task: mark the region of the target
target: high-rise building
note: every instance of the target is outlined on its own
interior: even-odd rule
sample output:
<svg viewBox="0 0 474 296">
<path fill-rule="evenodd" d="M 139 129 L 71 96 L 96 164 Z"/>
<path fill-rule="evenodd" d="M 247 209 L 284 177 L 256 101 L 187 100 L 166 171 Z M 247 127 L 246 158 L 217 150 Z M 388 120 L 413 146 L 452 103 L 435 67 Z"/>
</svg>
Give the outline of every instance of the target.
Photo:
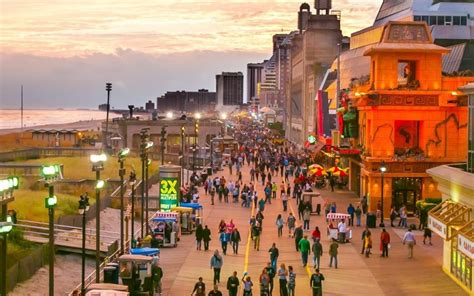
<svg viewBox="0 0 474 296">
<path fill-rule="evenodd" d="M 167 92 L 162 96 L 157 98 L 157 109 L 161 112 L 173 111 L 188 112 L 197 112 L 214 111 L 216 104 L 216 92 L 210 92 L 206 89 L 200 89 L 196 92 L 194 91 L 181 91 Z"/>
<path fill-rule="evenodd" d="M 243 76 L 242 72 L 222 72 L 222 74 L 216 75 L 216 82 L 217 104 L 219 106 L 226 106 L 224 105 L 238 106 L 243 104 Z"/>
<path fill-rule="evenodd" d="M 251 102 L 250 101 L 257 96 L 258 88 L 258 84 L 262 82 L 262 74 L 264 66 L 264 63 L 251 63 L 247 64 L 247 102 Z"/>
<path fill-rule="evenodd" d="M 291 80 L 289 94 L 289 102 L 285 105 L 287 106 L 286 127 L 286 137 L 296 143 L 302 145 L 309 134 L 315 132 L 317 128 L 316 123 L 316 115 L 315 96 L 327 70 L 337 55 L 338 49 L 338 44 L 340 44 L 343 36 L 340 28 L 340 15 L 331 13 L 331 1 L 316 0 L 316 14 L 312 14 L 309 4 L 303 3 L 300 7 L 298 15 L 298 24 L 299 34 L 295 34 L 291 41 Z"/>
</svg>

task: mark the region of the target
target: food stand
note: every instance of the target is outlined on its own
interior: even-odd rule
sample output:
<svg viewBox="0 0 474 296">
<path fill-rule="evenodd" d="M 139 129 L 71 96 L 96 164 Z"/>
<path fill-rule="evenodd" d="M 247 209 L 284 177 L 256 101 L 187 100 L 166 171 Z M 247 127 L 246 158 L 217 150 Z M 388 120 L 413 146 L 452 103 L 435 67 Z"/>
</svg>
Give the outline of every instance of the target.
<svg viewBox="0 0 474 296">
<path fill-rule="evenodd" d="M 343 240 L 339 234 L 339 231 L 336 224 L 332 229 L 329 224 L 327 228 L 328 237 L 333 240 L 337 241 L 341 243 L 345 243 L 349 241 L 352 237 L 352 230 L 348 228 L 346 230 Z M 341 220 L 345 221 L 349 221 L 350 217 L 350 215 L 349 214 L 339 213 L 328 213 L 326 218 L 327 218 L 328 223 L 332 223 L 332 222 L 336 221 L 336 223 Z"/>
<path fill-rule="evenodd" d="M 128 286 L 128 290 L 130 291 L 131 295 L 136 295 L 140 292 L 152 292 L 152 279 L 151 281 L 152 272 L 151 274 L 152 257 L 140 255 L 136 255 L 126 254 L 118 258 L 120 271 L 119 275 L 124 285 Z"/>
<path fill-rule="evenodd" d="M 158 246 L 165 247 L 176 247 L 180 235 L 179 218 L 178 213 L 170 212 L 156 212 L 153 217 L 149 223 L 152 230 L 152 233 L 155 239 L 158 240 Z"/>
<path fill-rule="evenodd" d="M 174 207 L 170 210 L 179 214 L 179 218 L 181 227 L 181 233 L 185 234 L 189 234 L 192 233 L 195 227 L 192 218 L 191 218 L 193 214 L 193 209 L 189 207 Z"/>
<path fill-rule="evenodd" d="M 311 206 L 311 214 L 315 214 L 320 215 L 321 209 L 321 204 L 322 204 L 326 203 L 319 192 L 303 192 L 302 195 L 302 199 L 301 199 L 303 203 L 307 203 L 308 202 Z"/>
<path fill-rule="evenodd" d="M 130 295 L 128 292 L 128 286 L 116 284 L 106 283 L 92 283 L 87 287 L 87 291 L 85 295 L 86 296 L 104 296 L 108 295 L 121 296 L 125 296 Z"/>
<path fill-rule="evenodd" d="M 180 203 L 180 205 L 181 207 L 190 208 L 193 210 L 191 217 L 192 222 L 193 220 L 194 226 L 194 227 L 198 224 L 202 224 L 203 222 L 203 207 L 201 204 L 197 203 Z"/>
</svg>

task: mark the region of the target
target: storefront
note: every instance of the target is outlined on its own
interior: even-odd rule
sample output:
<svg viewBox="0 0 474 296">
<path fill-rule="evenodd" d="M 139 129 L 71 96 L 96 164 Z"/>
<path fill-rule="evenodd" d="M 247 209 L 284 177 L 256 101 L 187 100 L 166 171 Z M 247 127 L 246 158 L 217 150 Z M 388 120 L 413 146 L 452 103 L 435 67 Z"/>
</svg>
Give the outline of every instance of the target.
<svg viewBox="0 0 474 296">
<path fill-rule="evenodd" d="M 474 294 L 472 280 L 472 276 L 474 241 L 474 221 L 471 216 L 472 210 L 471 208 L 458 202 L 451 200 L 447 200 L 434 208 L 429 212 L 428 223 L 428 227 L 435 233 L 444 239 L 444 253 L 443 268 L 446 273 L 461 286 L 472 295 Z"/>
</svg>

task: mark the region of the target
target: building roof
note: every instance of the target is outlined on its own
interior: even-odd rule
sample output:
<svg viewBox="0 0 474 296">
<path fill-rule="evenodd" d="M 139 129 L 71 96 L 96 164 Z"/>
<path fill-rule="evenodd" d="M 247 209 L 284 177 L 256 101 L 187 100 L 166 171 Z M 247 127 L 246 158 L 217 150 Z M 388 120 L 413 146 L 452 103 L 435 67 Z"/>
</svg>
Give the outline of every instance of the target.
<svg viewBox="0 0 474 296">
<path fill-rule="evenodd" d="M 463 59 L 464 54 L 466 47 L 466 43 L 463 43 L 448 47 L 451 51 L 450 53 L 443 56 L 442 61 L 442 68 L 444 73 L 451 73 L 455 71 L 459 71 L 461 63 Z"/>
</svg>

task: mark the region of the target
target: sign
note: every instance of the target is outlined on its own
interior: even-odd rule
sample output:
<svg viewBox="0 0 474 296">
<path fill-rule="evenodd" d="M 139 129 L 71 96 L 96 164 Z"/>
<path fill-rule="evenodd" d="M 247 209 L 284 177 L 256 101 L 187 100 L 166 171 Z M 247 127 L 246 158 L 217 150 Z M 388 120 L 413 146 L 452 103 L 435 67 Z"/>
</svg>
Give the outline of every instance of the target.
<svg viewBox="0 0 474 296">
<path fill-rule="evenodd" d="M 163 177 L 160 181 L 160 211 L 170 211 L 172 207 L 178 206 L 179 188 L 180 185 L 177 177 Z"/>
<path fill-rule="evenodd" d="M 428 227 L 434 232 L 440 236 L 444 239 L 448 238 L 447 237 L 447 229 L 445 224 L 434 218 L 430 215 L 428 218 Z"/>
<path fill-rule="evenodd" d="M 358 155 L 362 152 L 361 151 L 360 149 L 351 149 L 339 148 L 339 154 L 344 155 Z"/>
<path fill-rule="evenodd" d="M 458 249 L 463 253 L 469 257 L 469 258 L 474 259 L 474 243 L 463 235 L 462 234 L 458 234 Z"/>
</svg>

